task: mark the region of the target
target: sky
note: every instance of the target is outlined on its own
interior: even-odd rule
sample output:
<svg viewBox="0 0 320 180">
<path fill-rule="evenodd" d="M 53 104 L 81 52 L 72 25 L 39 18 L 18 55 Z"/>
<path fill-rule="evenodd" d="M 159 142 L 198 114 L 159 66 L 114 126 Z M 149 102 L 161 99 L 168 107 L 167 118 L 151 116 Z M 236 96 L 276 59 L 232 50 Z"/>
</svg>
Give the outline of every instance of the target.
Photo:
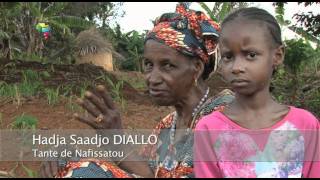
<svg viewBox="0 0 320 180">
<path fill-rule="evenodd" d="M 152 20 L 164 13 L 169 12 L 174 12 L 177 2 L 125 2 L 122 8 L 125 12 L 125 16 L 116 20 L 120 25 L 121 29 L 125 32 L 130 32 L 128 31 L 135 30 L 141 32 L 144 30 L 149 30 L 153 27 Z M 285 6 L 285 20 L 293 20 L 293 15 L 298 12 L 308 12 L 310 11 L 319 13 L 320 9 L 313 6 L 305 8 L 302 4 L 298 6 L 297 2 L 288 2 Z M 272 4 L 272 2 L 251 2 L 250 6 L 261 8 L 266 10 L 273 15 L 275 15 L 275 9 Z M 299 37 L 294 33 L 286 28 L 283 32 L 283 39 L 290 39 Z M 200 7 L 198 3 L 194 2 L 190 5 L 190 9 L 199 10 L 204 12 L 202 8 Z M 207 5 L 212 9 L 214 2 L 206 2 Z"/>
</svg>

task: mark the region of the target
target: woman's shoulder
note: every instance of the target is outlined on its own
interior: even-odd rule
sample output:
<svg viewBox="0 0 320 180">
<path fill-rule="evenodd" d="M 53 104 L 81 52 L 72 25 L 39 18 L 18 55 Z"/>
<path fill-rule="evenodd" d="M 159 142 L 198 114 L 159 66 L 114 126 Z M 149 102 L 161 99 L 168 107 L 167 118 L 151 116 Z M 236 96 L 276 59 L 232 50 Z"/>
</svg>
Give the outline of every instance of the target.
<svg viewBox="0 0 320 180">
<path fill-rule="evenodd" d="M 202 107 L 197 115 L 196 114 L 195 120 L 191 127 L 195 128 L 195 126 L 199 123 L 200 119 L 203 120 L 203 116 L 204 117 L 210 114 L 211 116 L 212 112 L 221 110 L 226 105 L 233 101 L 234 97 L 234 93 L 230 90 L 228 89 L 224 89 L 224 90 L 217 94 L 217 95 L 210 97 Z"/>
<path fill-rule="evenodd" d="M 162 119 L 158 123 L 155 127 L 154 129 L 159 129 L 170 128 L 172 126 L 173 120 L 175 113 L 176 112 L 171 112 Z"/>
<path fill-rule="evenodd" d="M 232 101 L 233 101 L 234 97 L 234 93 L 230 90 L 229 89 L 225 89 L 216 95 L 209 98 L 201 109 L 199 115 L 200 118 L 205 115 L 207 115 L 214 111 L 215 110 L 219 109 L 219 107 L 224 106 L 228 104 Z"/>
</svg>

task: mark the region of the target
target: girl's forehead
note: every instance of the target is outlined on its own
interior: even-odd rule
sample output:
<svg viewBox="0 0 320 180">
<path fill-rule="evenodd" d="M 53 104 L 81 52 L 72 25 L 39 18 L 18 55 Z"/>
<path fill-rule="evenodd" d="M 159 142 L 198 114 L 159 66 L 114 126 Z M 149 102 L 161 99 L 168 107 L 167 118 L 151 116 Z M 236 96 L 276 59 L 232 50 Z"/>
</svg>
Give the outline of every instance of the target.
<svg viewBox="0 0 320 180">
<path fill-rule="evenodd" d="M 261 21 L 257 20 L 252 20 L 241 18 L 237 18 L 239 19 L 232 20 L 228 22 L 222 27 L 221 32 L 222 35 L 226 33 L 236 33 L 234 34 L 241 33 L 249 33 L 247 34 L 255 33 L 264 34 L 262 33 L 267 33 L 267 27 L 265 23 Z"/>
<path fill-rule="evenodd" d="M 252 43 L 265 43 L 266 41 L 271 42 L 270 40 L 271 36 L 267 33 L 267 29 L 266 25 L 258 21 L 254 20 L 234 20 L 236 21 L 231 21 L 224 25 L 221 31 L 221 35 L 219 40 L 222 44 L 234 42 L 240 42 L 244 45 Z"/>
</svg>

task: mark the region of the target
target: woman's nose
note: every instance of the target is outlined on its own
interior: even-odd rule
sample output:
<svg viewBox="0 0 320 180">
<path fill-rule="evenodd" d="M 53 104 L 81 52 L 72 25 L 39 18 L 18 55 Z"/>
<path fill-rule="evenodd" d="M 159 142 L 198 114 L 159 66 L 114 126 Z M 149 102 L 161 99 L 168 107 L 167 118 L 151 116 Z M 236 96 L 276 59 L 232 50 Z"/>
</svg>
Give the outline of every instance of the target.
<svg viewBox="0 0 320 180">
<path fill-rule="evenodd" d="M 161 73 L 156 69 L 154 69 L 146 75 L 147 82 L 149 85 L 153 85 L 160 84 L 161 82 Z"/>
</svg>

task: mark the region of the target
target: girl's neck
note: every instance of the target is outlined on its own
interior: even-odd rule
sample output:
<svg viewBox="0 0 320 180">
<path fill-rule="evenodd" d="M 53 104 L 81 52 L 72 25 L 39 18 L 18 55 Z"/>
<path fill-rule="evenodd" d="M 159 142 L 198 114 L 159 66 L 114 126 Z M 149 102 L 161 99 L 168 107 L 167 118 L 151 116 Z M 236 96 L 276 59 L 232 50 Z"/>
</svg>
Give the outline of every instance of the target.
<svg viewBox="0 0 320 180">
<path fill-rule="evenodd" d="M 250 95 L 244 95 L 237 93 L 236 94 L 236 98 L 235 105 L 239 107 L 241 109 L 245 111 L 257 111 L 268 108 L 269 107 L 275 103 L 276 103 L 272 98 L 268 88 L 265 88 L 265 89 L 254 94 Z"/>
<path fill-rule="evenodd" d="M 249 129 L 260 129 L 272 127 L 276 123 L 283 119 L 284 116 L 289 112 L 289 108 L 287 106 L 281 105 L 272 99 L 271 95 L 270 95 L 269 91 L 261 91 L 250 96 L 241 95 L 236 93 L 236 98 L 234 102 L 230 104 L 230 108 L 227 108 L 224 113 L 232 120 L 242 127 Z"/>
</svg>

